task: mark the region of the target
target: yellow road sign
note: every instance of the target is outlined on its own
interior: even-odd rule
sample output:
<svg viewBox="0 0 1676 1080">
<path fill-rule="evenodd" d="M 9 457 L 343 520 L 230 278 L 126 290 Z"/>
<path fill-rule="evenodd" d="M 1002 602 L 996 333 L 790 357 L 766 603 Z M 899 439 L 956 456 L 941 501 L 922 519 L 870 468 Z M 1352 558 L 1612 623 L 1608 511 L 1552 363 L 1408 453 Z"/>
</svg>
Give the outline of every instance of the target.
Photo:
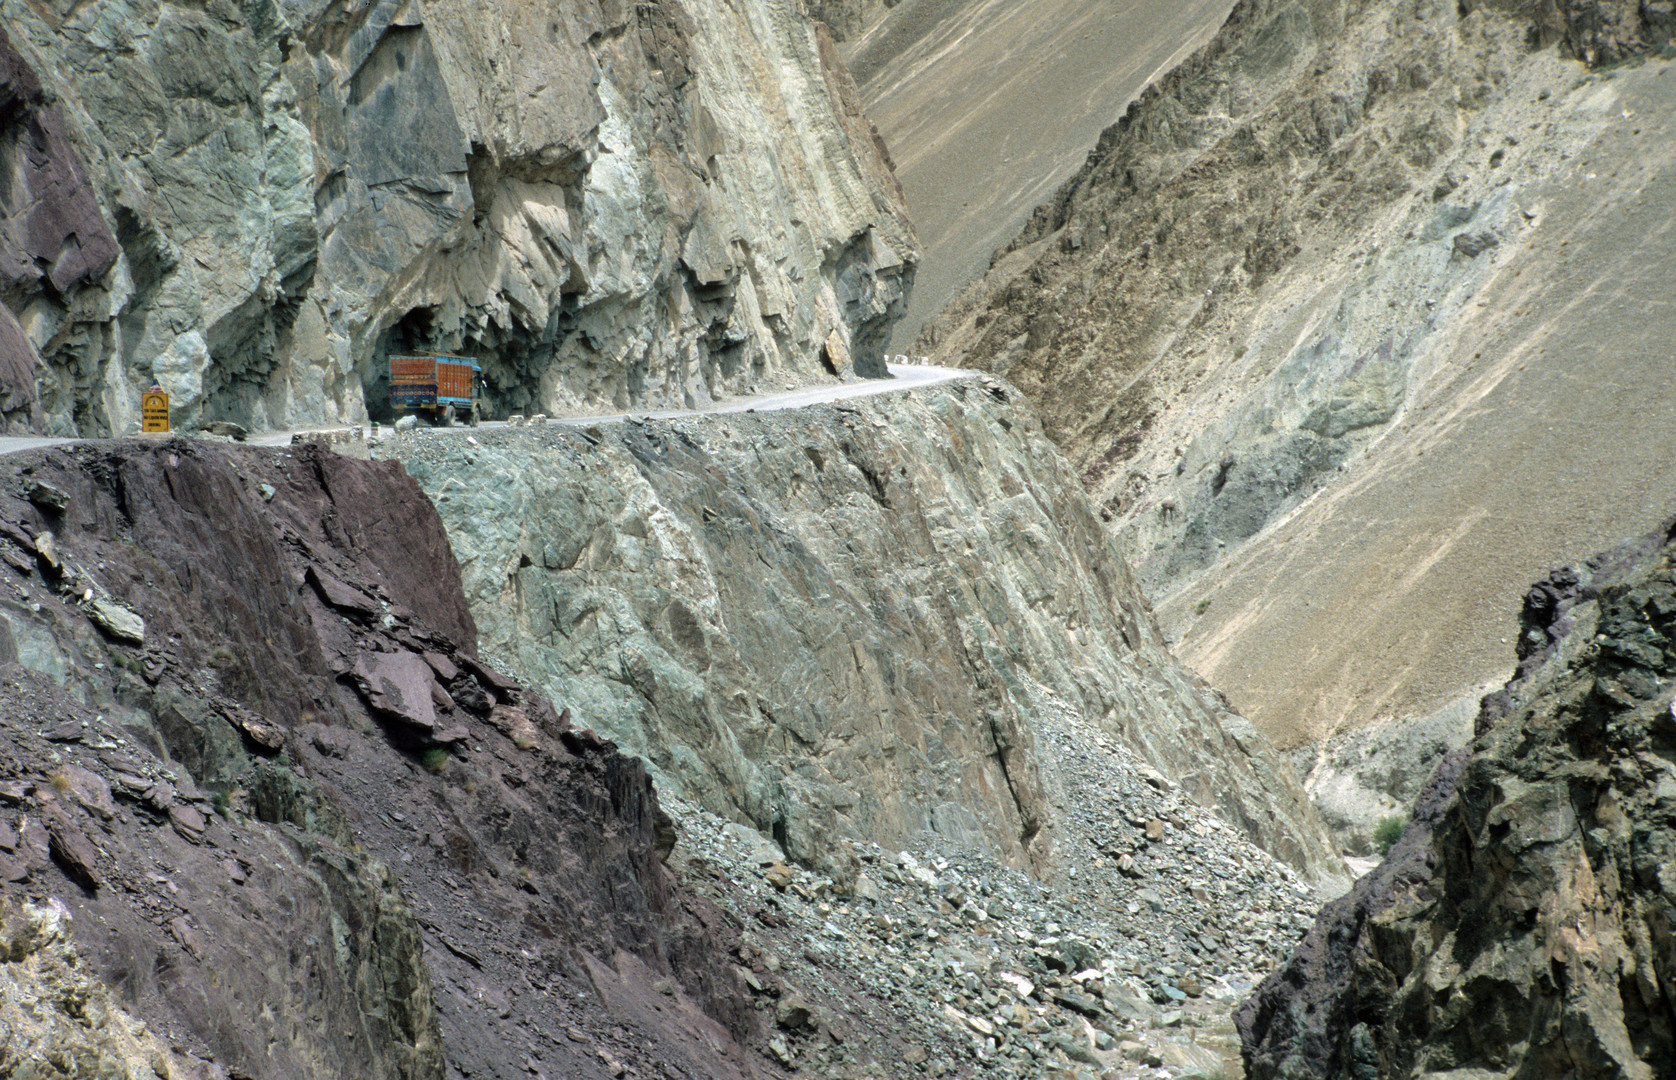
<svg viewBox="0 0 1676 1080">
<path fill-rule="evenodd" d="M 171 431 L 170 418 L 169 395 L 156 386 L 142 394 L 142 431 L 148 433 L 160 432 L 166 433 Z"/>
</svg>

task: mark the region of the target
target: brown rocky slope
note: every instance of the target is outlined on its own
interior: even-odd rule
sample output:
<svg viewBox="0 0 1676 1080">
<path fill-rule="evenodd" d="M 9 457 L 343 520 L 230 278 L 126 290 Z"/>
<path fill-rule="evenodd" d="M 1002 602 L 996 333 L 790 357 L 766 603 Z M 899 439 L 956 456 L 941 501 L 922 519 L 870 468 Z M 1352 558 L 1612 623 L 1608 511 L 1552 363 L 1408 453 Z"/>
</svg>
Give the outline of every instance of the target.
<svg viewBox="0 0 1676 1080">
<path fill-rule="evenodd" d="M 729 923 L 676 884 L 659 859 L 674 840 L 643 768 L 480 661 L 452 554 L 432 505 L 398 466 L 351 461 L 314 446 L 271 452 L 176 440 L 163 444 L 106 443 L 8 460 L 0 501 L 4 590 L 0 606 L 0 876 L 15 960 L 32 957 L 46 1001 L 87 1000 L 114 1008 L 54 962 L 64 932 L 116 1006 L 163 1041 L 101 1042 L 74 1014 L 62 1022 L 86 1035 L 80 1048 L 45 1029 L 36 1043 L 127 1076 L 244 1077 L 639 1076 L 755 1076 L 774 1072 L 749 1046 L 759 1025 L 728 965 Z"/>
<path fill-rule="evenodd" d="M 1557 571 L 1531 589 L 1523 611 L 1517 678 L 1484 701 L 1472 754 L 1453 757 L 1432 781 L 1407 832 L 1386 861 L 1349 896 L 1328 906 L 1289 964 L 1269 978 L 1238 1015 L 1250 1077 L 1276 1077 L 1664 1077 L 1676 1072 L 1676 946 L 1676 577 L 1676 519 L 1648 536 L 1583 565 Z"/>
</svg>

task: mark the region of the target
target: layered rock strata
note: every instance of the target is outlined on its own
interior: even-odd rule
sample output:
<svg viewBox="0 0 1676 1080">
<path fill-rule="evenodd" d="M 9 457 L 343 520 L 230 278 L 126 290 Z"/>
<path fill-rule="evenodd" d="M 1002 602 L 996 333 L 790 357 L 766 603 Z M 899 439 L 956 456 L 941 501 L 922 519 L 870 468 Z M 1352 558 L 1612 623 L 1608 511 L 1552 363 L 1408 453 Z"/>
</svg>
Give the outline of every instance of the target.
<svg viewBox="0 0 1676 1080">
<path fill-rule="evenodd" d="M 2 65 L 19 86 L 38 84 L 47 106 L 9 124 L 46 133 L 53 191 L 71 195 L 84 228 L 73 256 L 6 239 L 7 266 L 22 256 L 59 260 L 49 275 L 4 297 L 43 363 L 42 412 L 54 434 L 125 432 L 137 422 L 138 392 L 154 380 L 172 393 L 177 427 L 225 419 L 253 428 L 376 416 L 386 402 L 385 357 L 406 350 L 452 350 L 483 360 L 491 411 L 548 412 L 585 405 L 700 404 L 757 384 L 882 374 L 877 356 L 911 285 L 915 248 L 893 177 L 828 36 L 791 0 L 538 7 L 518 2 L 229 3 L 212 8 L 146 0 L 92 8 L 7 1 L 2 8 L 13 46 Z M 24 214 L 28 188 L 8 192 L 5 214 Z"/>
<path fill-rule="evenodd" d="M 1428 739 L 1451 705 L 1503 681 L 1519 593 L 1534 576 L 1648 526 L 1676 494 L 1669 471 L 1667 346 L 1673 327 L 1661 298 L 1675 252 L 1661 211 L 1676 189 L 1666 15 L 1640 6 L 1335 3 L 1240 3 L 1213 42 L 1143 95 L 974 290 L 949 310 L 921 351 L 1003 372 L 1043 403 L 1044 421 L 1133 552 L 1137 574 L 1184 658 L 1284 747 L 1318 743 L 1368 725 L 1414 719 L 1414 739 Z M 1630 61 L 1594 72 L 1574 56 Z M 1590 372 L 1591 392 L 1577 393 L 1578 371 Z"/>
<path fill-rule="evenodd" d="M 10 940 L 19 904 L 61 911 L 88 980 L 106 985 L 128 1017 L 87 993 L 85 1017 L 111 1013 L 109 1038 L 67 1042 L 42 1013 L 38 1045 L 63 1044 L 82 1075 L 267 1078 L 500 1076 L 772 1076 L 754 1048 L 763 1034 L 728 966 L 734 930 L 715 910 L 678 886 L 661 861 L 674 839 L 643 767 L 482 661 L 447 539 L 428 500 L 397 466 L 348 460 L 315 445 L 273 452 L 178 440 L 159 445 L 105 444 L 8 460 L 0 485 L 0 729 L 0 925 Z M 21 936 L 4 974 L 28 995 L 82 994 Z M 134 1019 L 163 1034 L 174 1058 L 135 1051 Z"/>
<path fill-rule="evenodd" d="M 787 412 L 479 432 L 474 441 L 425 431 L 399 435 L 376 452 L 401 457 L 446 521 L 485 648 L 565 701 L 576 717 L 644 757 L 675 790 L 720 815 L 749 823 L 777 839 L 792 858 L 846 882 L 856 871 L 848 840 L 900 846 L 925 833 L 1040 871 L 1052 870 L 1060 815 L 1044 793 L 1060 788 L 1056 755 L 1041 743 L 1039 716 L 1066 708 L 1132 749 L 1152 768 L 1309 877 L 1332 876 L 1338 864 L 1289 770 L 1242 718 L 1168 656 L 1114 541 L 1104 533 L 1068 467 L 1015 391 L 1001 383 L 965 380 L 943 387 Z"/>
<path fill-rule="evenodd" d="M 1423 795 L 1413 823 L 1384 865 L 1327 909 L 1286 967 L 1268 980 L 1238 1016 L 1252 1078 L 1460 1076 L 1659 1077 L 1676 1070 L 1676 1014 L 1669 989 L 1676 976 L 1676 886 L 1676 559 L 1676 521 L 1586 565 L 1560 570 L 1530 590 L 1523 615 L 1519 674 L 1502 691 L 1485 698 L 1472 753 L 1454 756 Z"/>
</svg>

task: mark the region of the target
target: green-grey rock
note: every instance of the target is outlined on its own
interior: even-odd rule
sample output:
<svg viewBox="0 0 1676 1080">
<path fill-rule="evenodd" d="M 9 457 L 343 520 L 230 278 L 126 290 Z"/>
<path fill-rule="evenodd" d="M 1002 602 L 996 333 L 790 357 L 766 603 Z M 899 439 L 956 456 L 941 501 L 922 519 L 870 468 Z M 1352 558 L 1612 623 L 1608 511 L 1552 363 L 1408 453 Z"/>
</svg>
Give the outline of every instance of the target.
<svg viewBox="0 0 1676 1080">
<path fill-rule="evenodd" d="M 86 606 L 89 617 L 94 623 L 112 637 L 135 644 L 143 644 L 145 637 L 145 624 L 143 618 L 117 602 L 105 597 L 94 597 Z"/>
</svg>

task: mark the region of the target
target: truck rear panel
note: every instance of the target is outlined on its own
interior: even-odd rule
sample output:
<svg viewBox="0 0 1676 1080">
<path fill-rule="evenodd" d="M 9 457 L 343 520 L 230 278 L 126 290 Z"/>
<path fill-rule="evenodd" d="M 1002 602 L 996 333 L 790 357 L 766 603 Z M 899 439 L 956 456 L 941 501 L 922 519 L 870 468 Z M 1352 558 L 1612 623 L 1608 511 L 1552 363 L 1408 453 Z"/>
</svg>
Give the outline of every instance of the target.
<svg viewBox="0 0 1676 1080">
<path fill-rule="evenodd" d="M 396 410 L 415 409 L 438 409 L 448 406 L 470 408 L 475 402 L 476 377 L 481 369 L 476 362 L 468 359 L 443 355 L 389 357 L 390 372 L 391 404 Z"/>
<path fill-rule="evenodd" d="M 466 361 L 451 361 L 439 357 L 435 365 L 436 392 L 438 403 L 470 406 L 473 399 L 473 387 L 476 365 Z"/>
</svg>

